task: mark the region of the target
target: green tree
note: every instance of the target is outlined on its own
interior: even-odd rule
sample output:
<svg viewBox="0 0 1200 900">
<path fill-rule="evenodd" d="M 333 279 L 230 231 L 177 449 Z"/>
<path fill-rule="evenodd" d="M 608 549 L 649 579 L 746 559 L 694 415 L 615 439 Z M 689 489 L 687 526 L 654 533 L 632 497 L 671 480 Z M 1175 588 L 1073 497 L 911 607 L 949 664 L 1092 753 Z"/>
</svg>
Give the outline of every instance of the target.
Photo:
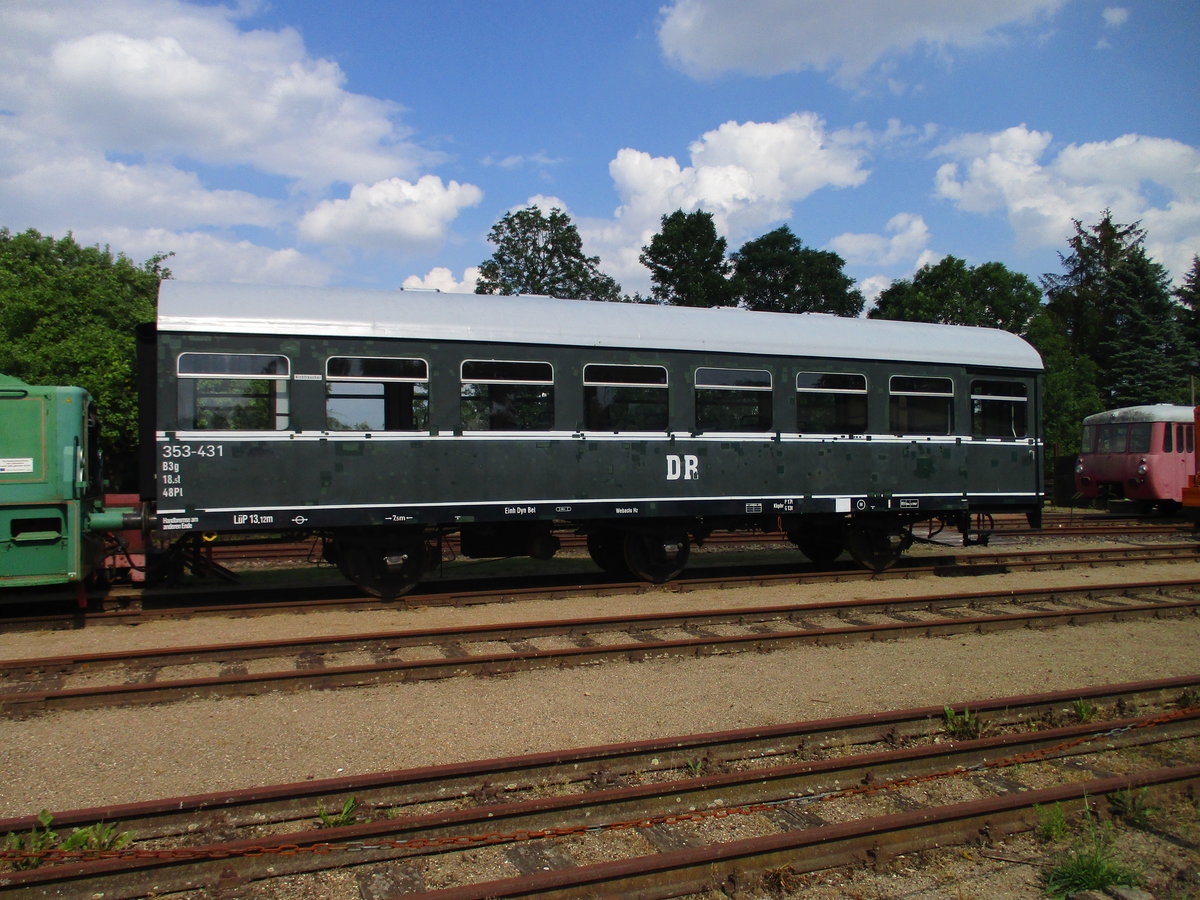
<svg viewBox="0 0 1200 900">
<path fill-rule="evenodd" d="M 599 258 L 584 256 L 582 241 L 575 226 L 562 210 L 554 207 L 547 216 L 537 206 L 505 214 L 491 229 L 487 239 L 497 247 L 491 258 L 480 265 L 480 275 L 474 292 L 480 294 L 543 294 L 562 298 L 612 301 L 620 299 L 621 289 L 615 280 L 599 271 Z"/>
<path fill-rule="evenodd" d="M 139 266 L 122 254 L 113 255 L 108 247 L 81 247 L 71 234 L 57 240 L 31 229 L 16 235 L 0 227 L 0 371 L 34 384 L 74 385 L 87 389 L 95 399 L 100 423 L 101 446 L 107 458 L 109 476 L 127 487 L 138 442 L 134 327 L 154 319 L 159 282 L 171 274 L 162 264 L 171 254 L 158 254 Z"/>
<path fill-rule="evenodd" d="M 1115 300 L 1112 295 L 1111 274 L 1143 246 L 1146 234 L 1138 222 L 1129 225 L 1114 223 L 1111 210 L 1105 210 L 1100 221 L 1092 226 L 1084 227 L 1080 220 L 1074 220 L 1075 233 L 1069 240 L 1070 254 L 1060 256 L 1065 272 L 1060 275 L 1049 273 L 1043 276 L 1042 282 L 1048 301 L 1048 308 L 1060 325 L 1072 350 L 1100 363 L 1101 359 L 1100 344 L 1113 329 Z"/>
<path fill-rule="evenodd" d="M 652 294 L 659 302 L 676 306 L 715 307 L 732 305 L 733 300 L 732 288 L 727 277 L 731 267 L 725 258 L 727 241 L 717 234 L 711 213 L 700 211 L 689 213 L 678 210 L 662 217 L 660 230 L 642 250 L 639 259 L 651 272 Z"/>
<path fill-rule="evenodd" d="M 1185 359 L 1191 356 L 1183 342 L 1176 313 L 1177 307 L 1170 295 L 1166 270 L 1137 247 L 1109 276 L 1106 289 L 1111 325 L 1100 340 L 1099 353 L 1104 362 L 1098 382 L 1102 398 L 1108 408 L 1176 401 L 1184 399 Z"/>
<path fill-rule="evenodd" d="M 1189 374 L 1200 376 L 1200 256 L 1194 256 L 1192 267 L 1184 278 L 1180 287 L 1175 290 L 1174 295 L 1178 302 L 1177 315 L 1183 341 L 1189 351 L 1190 359 L 1187 366 Z"/>
<path fill-rule="evenodd" d="M 818 312 L 853 317 L 860 315 L 864 302 L 861 293 L 853 287 L 853 280 L 844 273 L 844 261 L 837 253 L 807 248 L 785 225 L 747 243 L 732 256 L 733 274 L 731 281 L 734 294 L 747 309 L 791 313 Z"/>
<path fill-rule="evenodd" d="M 912 278 L 899 280 L 883 291 L 876 305 L 867 315 L 871 318 L 991 327 L 1024 334 L 1040 308 L 1041 291 L 1027 276 L 1011 271 L 1000 262 L 989 262 L 969 268 L 964 260 L 948 255 L 936 264 L 923 266 Z"/>
</svg>

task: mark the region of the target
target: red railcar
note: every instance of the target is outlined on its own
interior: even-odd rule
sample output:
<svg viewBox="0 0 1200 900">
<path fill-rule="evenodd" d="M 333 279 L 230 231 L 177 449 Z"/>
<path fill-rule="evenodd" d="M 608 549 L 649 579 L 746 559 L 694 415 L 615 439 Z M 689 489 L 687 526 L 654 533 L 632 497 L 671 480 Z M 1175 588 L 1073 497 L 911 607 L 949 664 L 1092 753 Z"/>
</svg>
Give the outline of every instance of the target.
<svg viewBox="0 0 1200 900">
<path fill-rule="evenodd" d="M 1144 512 L 1155 508 L 1168 513 L 1175 512 L 1181 505 L 1188 481 L 1196 472 L 1196 434 L 1195 413 L 1191 407 L 1160 404 L 1116 409 L 1084 418 L 1081 450 L 1075 469 L 1075 489 L 1085 499 L 1134 500 Z"/>
</svg>

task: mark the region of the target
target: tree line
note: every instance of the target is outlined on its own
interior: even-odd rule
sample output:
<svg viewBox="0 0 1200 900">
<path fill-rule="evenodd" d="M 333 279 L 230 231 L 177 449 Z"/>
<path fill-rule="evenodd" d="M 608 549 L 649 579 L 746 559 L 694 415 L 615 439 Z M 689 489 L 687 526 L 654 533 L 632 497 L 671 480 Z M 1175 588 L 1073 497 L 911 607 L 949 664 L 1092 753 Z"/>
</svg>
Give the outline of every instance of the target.
<svg viewBox="0 0 1200 900">
<path fill-rule="evenodd" d="M 1046 443 L 1063 455 L 1077 451 L 1080 419 L 1103 409 L 1160 402 L 1190 402 L 1189 379 L 1200 375 L 1200 257 L 1195 257 L 1179 288 L 1172 290 L 1165 268 L 1146 253 L 1146 231 L 1139 223 L 1120 224 L 1106 210 L 1092 226 L 1076 220 L 1058 272 L 1043 275 L 1037 282 L 994 261 L 972 266 L 952 255 L 922 267 L 910 278 L 898 280 L 882 292 L 867 317 L 1002 328 L 1025 337 L 1040 351 L 1046 366 L 1043 409 Z M 614 279 L 599 270 L 599 258 L 586 256 L 576 227 L 564 212 L 531 207 L 503 215 L 487 235 L 496 250 L 481 266 L 476 292 L 490 294 L 536 293 L 583 300 L 619 301 L 703 307 L 730 306 L 781 313 L 819 312 L 849 317 L 861 316 L 865 303 L 838 254 L 806 246 L 786 225 L 751 240 L 730 254 L 709 213 L 676 211 L 662 217 L 660 229 L 642 249 L 639 258 L 651 273 L 651 295 L 625 295 Z M 162 252 L 139 264 L 107 247 L 79 245 L 71 234 L 58 239 L 30 230 L 17 234 L 0 227 L 0 372 L 35 384 L 78 384 L 97 398 L 102 444 L 115 485 L 131 487 L 138 435 L 134 328 L 154 320 L 158 283 L 172 274 L 163 264 L 172 254 Z"/>
</svg>

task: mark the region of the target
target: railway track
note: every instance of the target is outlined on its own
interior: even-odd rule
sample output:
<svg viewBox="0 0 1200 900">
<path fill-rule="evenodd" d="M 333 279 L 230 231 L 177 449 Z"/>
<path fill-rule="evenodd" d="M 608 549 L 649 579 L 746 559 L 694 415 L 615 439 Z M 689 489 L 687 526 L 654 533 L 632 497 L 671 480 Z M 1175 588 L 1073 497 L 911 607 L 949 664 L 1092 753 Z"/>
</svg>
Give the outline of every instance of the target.
<svg viewBox="0 0 1200 900">
<path fill-rule="evenodd" d="M 666 897 L 711 889 L 735 874 L 742 884 L 756 872 L 801 873 L 869 859 L 879 866 L 898 853 L 1026 831 L 1037 823 L 1036 806 L 1104 808 L 1104 796 L 1146 789 L 1154 796 L 1195 789 L 1200 777 L 1200 679 L 1195 676 L 980 701 L 951 708 L 930 707 L 336 779 L 54 813 L 54 828 L 87 827 L 102 821 L 135 840 L 122 850 L 0 854 L 11 860 L 47 865 L 0 874 L 0 889 L 13 898 L 101 896 L 109 900 L 202 887 L 251 896 L 256 881 L 351 866 L 363 895 L 443 898 L 624 895 Z M 346 809 L 353 820 L 318 829 L 319 810 Z M 0 821 L 0 832 L 28 832 L 37 822 L 31 817 Z M 955 737 L 948 729 L 973 715 L 979 734 Z"/>
<path fill-rule="evenodd" d="M 522 670 L 743 652 L 761 652 L 804 645 L 826 645 L 1138 619 L 1193 615 L 1200 611 L 1200 580 L 1194 578 L 1118 585 L 953 594 L 570 619 L 201 646 L 86 655 L 0 661 L 0 713 L 20 717 L 54 710 L 178 701 L 203 696 L 244 696 L 271 691 L 322 689 L 478 675 L 504 674 Z"/>
<path fill-rule="evenodd" d="M 0 618 L 0 631 L 39 630 L 134 624 L 160 618 L 183 618 L 209 615 L 251 616 L 337 609 L 388 609 L 403 606 L 464 606 L 520 600 L 553 599 L 583 594 L 594 595 L 639 593 L 660 590 L 685 591 L 721 587 L 986 574 L 1008 571 L 1116 565 L 1169 561 L 1188 562 L 1200 558 L 1200 543 L 1186 542 L 1064 550 L 1010 550 L 907 558 L 894 568 L 877 574 L 848 565 L 819 569 L 790 563 L 775 565 L 696 567 L 685 572 L 685 576 L 664 586 L 635 582 L 614 582 L 606 575 L 591 571 L 542 576 L 432 581 L 399 601 L 385 601 L 358 593 L 354 587 L 340 582 L 332 585 L 287 584 L 271 587 L 228 587 L 125 594 L 119 607 L 95 612 L 42 612 Z M 255 596 L 254 602 L 243 601 L 248 594 Z"/>
</svg>

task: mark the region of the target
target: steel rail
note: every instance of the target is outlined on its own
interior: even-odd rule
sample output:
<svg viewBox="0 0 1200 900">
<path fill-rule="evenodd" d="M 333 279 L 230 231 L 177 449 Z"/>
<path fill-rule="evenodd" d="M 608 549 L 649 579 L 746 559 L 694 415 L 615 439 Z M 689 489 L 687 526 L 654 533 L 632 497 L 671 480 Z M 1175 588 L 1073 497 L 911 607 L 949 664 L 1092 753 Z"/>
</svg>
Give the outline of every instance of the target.
<svg viewBox="0 0 1200 900">
<path fill-rule="evenodd" d="M 413 851 L 438 852 L 517 841 L 541 831 L 564 835 L 645 823 L 645 819 L 701 820 L 714 811 L 723 814 L 757 804 L 813 801 L 830 792 L 852 795 L 887 790 L 911 782 L 917 785 L 931 778 L 970 776 L 972 769 L 1099 752 L 1087 744 L 1104 738 L 1100 752 L 1196 736 L 1200 727 L 1200 709 L 1194 708 L 1166 721 L 1159 715 L 957 742 L 656 783 L 545 797 L 330 828 L 161 850 L 135 848 L 102 858 L 0 876 L 0 885 L 19 898 L 25 889 L 45 892 L 37 896 L 78 896 L 90 894 L 114 898 L 188 889 L 217 880 L 234 857 L 240 857 L 237 876 L 241 880 L 328 869 L 323 853 L 304 850 L 315 845 L 350 851 L 335 864 L 356 864 L 413 855 Z M 845 784 L 878 786 L 844 790 Z"/>
<path fill-rule="evenodd" d="M 511 898 L 592 898 L 598 896 L 634 896 L 648 900 L 702 892 L 714 888 L 733 875 L 787 868 L 799 873 L 828 868 L 978 840 L 992 840 L 1037 827 L 1036 807 L 1060 804 L 1068 814 L 1080 812 L 1097 799 L 1123 791 L 1146 789 L 1153 799 L 1195 790 L 1200 783 L 1200 765 L 1161 768 L 1129 776 L 1116 776 L 946 806 L 916 810 L 765 837 L 754 838 L 441 890 L 405 895 L 406 900 L 477 900 Z"/>
<path fill-rule="evenodd" d="M 123 589 L 112 593 L 113 601 L 128 605 L 100 612 L 40 613 L 0 618 L 0 631 L 135 624 L 160 618 L 184 618 L 208 615 L 251 616 L 351 608 L 363 610 L 440 605 L 462 606 L 521 600 L 556 599 L 583 594 L 598 595 L 640 594 L 660 590 L 697 590 L 716 586 L 836 582 L 906 578 L 951 574 L 988 574 L 989 565 L 1002 572 L 1021 565 L 1022 553 L 1028 558 L 1030 568 L 1054 564 L 1063 569 L 1073 564 L 1088 565 L 1172 561 L 1200 555 L 1200 547 L 1192 543 L 1151 548 L 1143 547 L 1056 551 L 1018 551 L 948 555 L 931 560 L 912 557 L 881 573 L 846 566 L 834 569 L 798 571 L 793 563 L 783 572 L 758 570 L 704 576 L 705 567 L 691 568 L 688 577 L 661 586 L 638 582 L 613 582 L 601 572 L 574 573 L 509 580 L 483 588 L 468 588 L 469 581 L 426 582 L 421 589 L 395 602 L 359 594 L 354 587 L 343 582 L 314 585 L 286 585 L 252 588 L 224 586 L 217 588 L 138 591 Z M 249 603 L 231 602 L 251 591 L 267 599 Z"/>
<path fill-rule="evenodd" d="M 743 635 L 711 635 L 682 639 L 657 639 L 648 634 L 632 642 L 564 648 L 514 650 L 507 653 L 443 656 L 434 659 L 396 660 L 372 664 L 289 670 L 66 689 L 21 691 L 0 694 L 0 713 L 17 716 L 62 709 L 77 709 L 191 699 L 200 696 L 244 696 L 275 690 L 325 689 L 442 678 L 468 674 L 493 675 L 539 668 L 751 651 L 760 652 L 801 645 L 825 646 L 850 642 L 886 640 L 915 635 L 927 637 L 1057 625 L 1194 614 L 1200 611 L 1200 599 L 935 619 L 922 621 L 780 631 L 756 631 Z M 744 609 L 698 616 L 693 613 L 656 617 L 655 621 L 734 622 L 751 617 Z M 533 624 L 538 633 L 584 632 L 601 628 L 602 619 Z M 1154 589 L 1196 587 L 1194 582 L 1155 582 L 1112 589 L 1119 592 Z M 646 626 L 636 617 L 611 619 L 612 630 L 642 632 Z M 812 615 L 810 606 L 772 611 L 773 618 Z M 930 598 L 887 601 L 891 610 L 918 607 Z M 515 625 L 500 628 L 514 642 L 531 633 Z M 843 611 L 854 610 L 860 601 L 848 601 Z M 476 629 L 469 628 L 450 632 L 464 635 Z"/>
<path fill-rule="evenodd" d="M 766 758 L 819 751 L 828 747 L 886 745 L 940 734 L 946 708 L 962 715 L 967 709 L 990 729 L 1027 724 L 1048 717 L 1071 718 L 1079 704 L 1110 704 L 1122 708 L 1177 705 L 1200 692 L 1200 674 L 1185 676 L 979 700 L 964 704 L 932 706 L 681 736 L 335 778 L 53 812 L 55 828 L 84 827 L 101 821 L 132 833 L 139 839 L 185 834 L 216 825 L 235 828 L 310 818 L 322 802 L 335 809 L 353 797 L 362 808 L 379 809 L 514 791 L 549 783 L 607 783 L 626 773 L 680 770 L 703 760 L 709 765 L 751 757 Z M 30 831 L 39 825 L 36 815 L 0 819 L 0 834 Z"/>
<path fill-rule="evenodd" d="M 12 682 L 36 677 L 63 676 L 85 672 L 91 675 L 117 669 L 136 669 L 139 673 L 170 666 L 243 662 L 284 656 L 321 655 L 353 651 L 390 652 L 402 647 L 491 642 L 521 642 L 548 636 L 580 637 L 596 633 L 698 628 L 717 625 L 746 625 L 829 616 L 847 618 L 904 611 L 932 612 L 950 608 L 1016 604 L 1079 597 L 1090 599 L 1150 592 L 1163 593 L 1200 590 L 1200 579 L 1180 579 L 1103 585 L 934 594 L 906 597 L 742 607 L 558 619 L 426 629 L 415 629 L 205 645 L 200 645 L 0 660 L 0 679 Z"/>
</svg>

